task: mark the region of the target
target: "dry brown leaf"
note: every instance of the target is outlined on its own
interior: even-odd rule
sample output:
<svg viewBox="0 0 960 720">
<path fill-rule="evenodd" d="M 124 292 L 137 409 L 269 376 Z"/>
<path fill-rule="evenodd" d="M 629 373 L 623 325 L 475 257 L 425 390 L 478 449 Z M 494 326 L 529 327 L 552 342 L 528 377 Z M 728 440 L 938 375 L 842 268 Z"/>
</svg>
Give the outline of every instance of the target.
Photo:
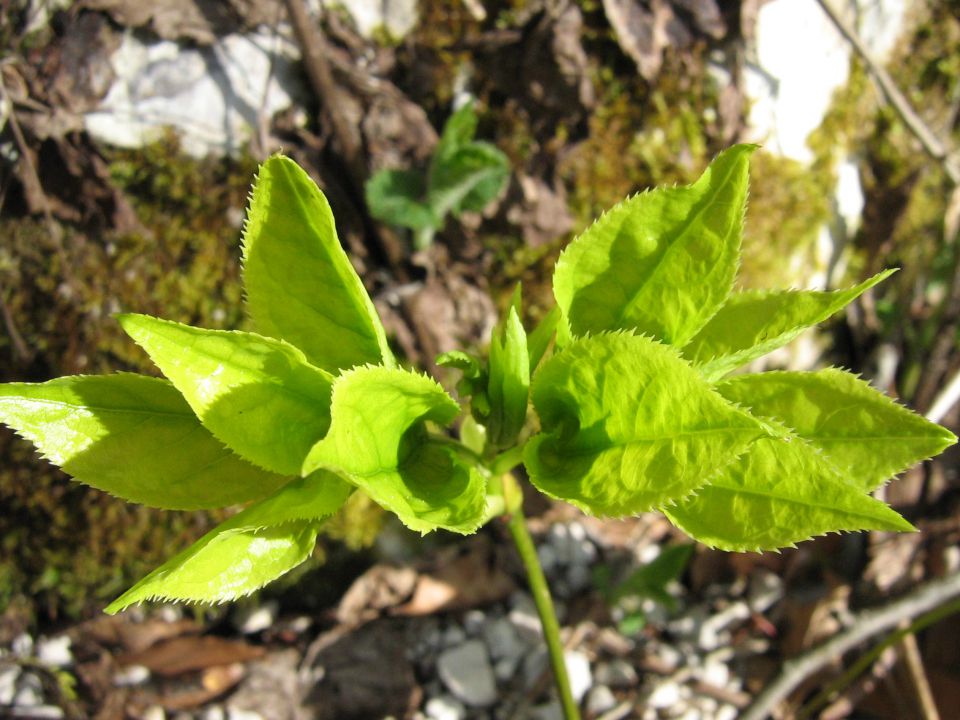
<svg viewBox="0 0 960 720">
<path fill-rule="evenodd" d="M 262 648 L 253 646 L 241 641 L 229 640 L 212 636 L 197 637 L 191 636 L 184 636 L 161 642 L 139 653 L 128 653 L 117 658 L 120 665 L 141 665 L 147 667 L 152 673 L 166 677 L 170 677 L 193 671 L 204 670 L 211 667 L 239 663 L 261 657 L 265 652 Z"/>
<path fill-rule="evenodd" d="M 354 581 L 341 600 L 336 615 L 339 622 L 349 626 L 357 625 L 376 618 L 386 610 L 402 603 L 412 596 L 417 582 L 417 572 L 410 567 L 397 567 L 385 565 L 375 565 Z"/>
</svg>

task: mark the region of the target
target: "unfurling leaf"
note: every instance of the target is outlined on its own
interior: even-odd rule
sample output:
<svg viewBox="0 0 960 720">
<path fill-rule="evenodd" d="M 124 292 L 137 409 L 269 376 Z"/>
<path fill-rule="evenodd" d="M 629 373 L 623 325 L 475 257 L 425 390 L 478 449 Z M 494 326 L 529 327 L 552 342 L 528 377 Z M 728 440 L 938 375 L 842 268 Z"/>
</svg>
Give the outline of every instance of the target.
<svg viewBox="0 0 960 720">
<path fill-rule="evenodd" d="M 574 341 L 544 364 L 534 380 L 532 398 L 544 432 L 528 442 L 524 457 L 532 482 L 544 493 L 568 501 L 586 511 L 597 515 L 624 516 L 673 502 L 700 488 L 758 438 L 768 433 L 761 423 L 720 396 L 673 349 L 645 337 L 622 333 L 600 335 Z"/>
<path fill-rule="evenodd" d="M 694 336 L 720 307 L 730 293 L 738 264 L 748 181 L 748 159 L 755 146 L 738 145 L 720 154 L 695 184 L 684 187 L 655 189 L 630 198 L 611 209 L 568 246 L 558 261 L 553 278 L 554 294 L 572 336 L 625 329 L 647 334 L 672 345 L 681 346 Z M 558 340 L 566 340 L 558 330 Z"/>
<path fill-rule="evenodd" d="M 330 423 L 330 398 L 332 379 L 329 373 L 309 364 L 301 352 L 287 343 L 251 333 L 200 329 L 143 315 L 121 315 L 119 320 L 123 328 L 145 351 L 182 394 L 204 426 L 238 455 L 266 469 L 286 475 L 299 475 L 304 459 L 312 446 L 325 435 Z"/>
<path fill-rule="evenodd" d="M 81 482 L 132 502 L 169 509 L 213 508 L 246 502 L 270 494 L 289 478 L 257 468 L 233 454 L 203 426 L 178 391 L 168 381 L 125 373 L 112 375 L 63 377 L 39 384 L 15 383 L 0 385 L 0 420 L 36 445 L 42 454 Z"/>
<path fill-rule="evenodd" d="M 790 428 L 799 436 L 824 452 L 848 482 L 867 491 L 874 489 L 896 474 L 918 462 L 941 452 L 957 440 L 952 433 L 912 412 L 850 373 L 837 369 L 827 369 L 816 372 L 770 372 L 737 376 L 719 384 L 716 390 L 731 401 L 750 408 L 755 415 L 772 418 Z"/>
<path fill-rule="evenodd" d="M 331 372 L 367 363 L 395 364 L 380 319 L 361 281 L 340 244 L 332 214 L 326 198 L 304 170 L 287 157 L 273 156 L 262 165 L 254 187 L 243 239 L 243 278 L 250 315 L 261 333 L 290 342 L 303 351 L 311 363 Z"/>
<path fill-rule="evenodd" d="M 363 490 L 382 507 L 395 513 L 406 526 L 422 533 L 441 528 L 461 533 L 475 532 L 483 520 L 486 484 L 474 464 L 464 462 L 447 442 L 428 435 L 426 422 L 448 425 L 460 412 L 457 404 L 433 379 L 408 371 L 378 367 L 365 367 L 346 372 L 334 383 L 331 431 L 311 451 L 304 464 L 304 474 L 321 467 L 334 471 Z"/>
<path fill-rule="evenodd" d="M 490 413 L 486 423 L 490 443 L 495 448 L 505 448 L 514 444 L 525 423 L 527 411 L 530 379 L 530 359 L 527 347 L 527 338 L 516 308 L 511 306 L 503 326 L 496 329 L 491 340 L 489 363 L 489 382 L 487 392 L 490 408 Z"/>
<path fill-rule="evenodd" d="M 804 330 L 822 322 L 854 300 L 867 290 L 891 275 L 896 270 L 886 270 L 851 288 L 829 292 L 811 291 L 746 291 L 732 295 L 727 302 L 683 350 L 684 356 L 694 363 L 709 380 L 714 381 L 736 368 L 790 342 Z"/>
<path fill-rule="evenodd" d="M 138 602 L 155 599 L 217 603 L 245 596 L 276 579 L 304 561 L 313 549 L 321 521 L 336 512 L 350 495 L 352 488 L 334 475 L 322 471 L 293 481 L 268 498 L 255 504 L 213 529 L 190 547 L 177 555 L 149 574 L 105 609 L 110 615 Z"/>
<path fill-rule="evenodd" d="M 863 530 L 910 531 L 914 527 L 889 507 L 843 479 L 832 463 L 811 445 L 799 437 L 761 438 L 749 448 L 746 454 L 724 470 L 695 495 L 663 509 L 668 518 L 691 537 L 713 547 L 731 551 L 757 551 L 777 549 L 829 532 Z"/>
</svg>

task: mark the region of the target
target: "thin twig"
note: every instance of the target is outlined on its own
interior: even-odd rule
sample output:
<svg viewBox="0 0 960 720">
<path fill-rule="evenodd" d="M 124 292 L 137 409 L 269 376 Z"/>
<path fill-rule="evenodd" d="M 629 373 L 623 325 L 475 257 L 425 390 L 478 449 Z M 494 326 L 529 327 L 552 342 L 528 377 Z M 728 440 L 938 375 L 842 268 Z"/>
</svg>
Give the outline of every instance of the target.
<svg viewBox="0 0 960 720">
<path fill-rule="evenodd" d="M 914 109 L 883 67 L 873 60 L 857 34 L 835 11 L 828 0 L 816 0 L 832 22 L 861 58 L 874 78 L 882 93 L 907 127 L 917 138 L 927 153 L 941 164 L 947 176 L 954 185 L 960 184 L 960 170 L 955 162 L 948 145 L 933 132 Z"/>
<path fill-rule="evenodd" d="M 739 720 L 763 720 L 806 679 L 869 638 L 893 629 L 904 620 L 917 617 L 955 599 L 960 596 L 960 572 L 944 578 L 931 581 L 921 586 L 911 593 L 884 606 L 863 611 L 856 616 L 851 626 L 827 642 L 785 663 L 781 673 L 756 699 Z"/>
</svg>

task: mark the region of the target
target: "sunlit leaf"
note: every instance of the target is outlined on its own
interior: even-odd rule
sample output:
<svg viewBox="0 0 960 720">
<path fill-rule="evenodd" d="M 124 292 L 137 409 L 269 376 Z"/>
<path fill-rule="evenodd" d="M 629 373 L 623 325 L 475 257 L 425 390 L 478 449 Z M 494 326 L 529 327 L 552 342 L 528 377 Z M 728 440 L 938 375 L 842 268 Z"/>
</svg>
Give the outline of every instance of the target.
<svg viewBox="0 0 960 720">
<path fill-rule="evenodd" d="M 62 468 L 79 481 L 132 502 L 170 509 L 214 508 L 241 503 L 268 495 L 288 479 L 284 476 L 262 470 L 237 457 L 205 429 L 178 391 L 168 381 L 131 374 L 63 377 L 39 384 L 15 383 L 0 385 L 0 420 L 36 445 L 44 457 Z"/>
<path fill-rule="evenodd" d="M 201 329 L 142 315 L 123 315 L 118 318 L 125 331 L 139 344 L 182 394 L 205 427 L 238 455 L 266 469 L 288 475 L 298 475 L 307 452 L 327 431 L 330 421 L 330 398 L 332 377 L 325 371 L 310 365 L 300 351 L 284 342 L 250 333 Z"/>
</svg>

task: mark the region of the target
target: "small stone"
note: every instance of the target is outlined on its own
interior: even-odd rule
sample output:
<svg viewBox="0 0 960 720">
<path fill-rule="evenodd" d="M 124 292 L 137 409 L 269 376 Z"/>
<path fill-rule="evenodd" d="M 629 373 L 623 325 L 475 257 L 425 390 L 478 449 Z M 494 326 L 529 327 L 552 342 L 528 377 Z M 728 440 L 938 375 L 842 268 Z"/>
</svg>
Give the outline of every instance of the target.
<svg viewBox="0 0 960 720">
<path fill-rule="evenodd" d="M 763 613 L 783 597 L 784 593 L 782 577 L 772 572 L 763 570 L 754 573 L 751 578 L 748 594 L 748 601 L 750 609 L 756 613 Z"/>
<path fill-rule="evenodd" d="M 550 575 L 560 563 L 555 549 L 552 545 L 546 544 L 538 546 L 537 551 L 538 559 L 545 575 Z"/>
<path fill-rule="evenodd" d="M 569 678 L 571 693 L 578 704 L 583 699 L 593 682 L 589 659 L 584 653 L 577 651 L 564 651 L 564 660 Z"/>
<path fill-rule="evenodd" d="M 140 685 L 146 682 L 150 677 L 150 670 L 146 667 L 142 665 L 131 665 L 122 669 L 114 675 L 113 682 L 116 687 L 130 687 Z"/>
<path fill-rule="evenodd" d="M 520 663 L 521 658 L 517 657 L 507 657 L 496 661 L 494 665 L 494 674 L 497 680 L 504 683 L 512 679 L 516 675 L 517 668 Z"/>
<path fill-rule="evenodd" d="M 39 661 L 44 664 L 49 666 L 61 668 L 70 666 L 73 662 L 73 657 L 70 649 L 71 645 L 71 641 L 70 637 L 63 635 L 52 638 L 41 638 L 36 646 L 36 654 Z"/>
<path fill-rule="evenodd" d="M 15 706 L 32 708 L 43 705 L 43 687 L 41 678 L 34 673 L 30 672 L 23 672 L 20 677 L 12 704 Z"/>
<path fill-rule="evenodd" d="M 444 651 L 437 660 L 437 672 L 447 689 L 460 700 L 471 706 L 482 707 L 492 705 L 497 699 L 495 679 L 484 642 L 474 639 Z"/>
<path fill-rule="evenodd" d="M 604 685 L 596 685 L 591 689 L 587 695 L 586 704 L 586 709 L 589 714 L 598 715 L 603 713 L 615 707 L 617 703 L 616 697 L 608 686 Z"/>
<path fill-rule="evenodd" d="M 442 639 L 442 645 L 445 647 L 453 647 L 461 644 L 467 639 L 467 635 L 462 628 L 457 625 L 451 625 L 443 632 Z"/>
<path fill-rule="evenodd" d="M 652 708 L 659 709 L 665 709 L 675 706 L 681 699 L 680 685 L 676 682 L 672 680 L 666 680 L 658 685 L 649 696 L 647 700 L 647 705 Z"/>
<path fill-rule="evenodd" d="M 16 682 L 20 675 L 21 671 L 19 667 L 15 665 L 0 667 L 0 706 L 5 705 L 12 705 L 16 690 Z"/>
<path fill-rule="evenodd" d="M 547 670 L 548 664 L 548 656 L 545 647 L 537 647 L 530 651 L 523 661 L 523 667 L 522 672 L 525 688 L 533 688 L 541 676 Z"/>
<path fill-rule="evenodd" d="M 158 607 L 156 611 L 162 621 L 169 623 L 175 623 L 183 619 L 183 610 L 179 605 L 165 604 Z"/>
<path fill-rule="evenodd" d="M 214 705 L 202 711 L 201 720 L 226 720 L 227 716 L 226 712 L 222 706 L 218 705 Z"/>
<path fill-rule="evenodd" d="M 530 720 L 563 720 L 564 716 L 560 703 L 556 701 L 552 701 L 543 705 L 537 706 L 531 709 L 529 716 Z"/>
<path fill-rule="evenodd" d="M 568 525 L 558 523 L 551 526 L 548 532 L 547 539 L 549 544 L 545 547 L 552 547 L 556 556 L 557 563 L 563 565 L 567 565 L 571 564 L 573 556 L 573 546 L 575 543 L 571 537 Z"/>
<path fill-rule="evenodd" d="M 595 678 L 596 682 L 613 688 L 622 689 L 627 689 L 635 687 L 639 681 L 637 673 L 634 667 L 628 661 L 621 659 L 614 659 L 610 661 L 598 664 L 595 673 Z"/>
<path fill-rule="evenodd" d="M 528 644 L 538 643 L 542 637 L 542 627 L 532 598 L 524 593 L 514 593 L 511 602 L 511 608 L 507 616 L 508 620 L 514 627 L 521 638 Z"/>
<path fill-rule="evenodd" d="M 730 704 L 723 704 L 718 709 L 715 716 L 715 720 L 736 720 L 738 715 L 738 711 L 736 707 Z"/>
<path fill-rule="evenodd" d="M 156 705 L 151 705 L 144 710 L 141 716 L 141 720 L 166 720 L 166 714 L 162 706 Z"/>
<path fill-rule="evenodd" d="M 726 664 L 718 662 L 707 662 L 701 670 L 697 673 L 702 681 L 719 688 L 724 688 L 730 680 L 730 669 Z"/>
<path fill-rule="evenodd" d="M 481 633 L 487 623 L 487 616 L 482 610 L 475 609 L 465 612 L 463 619 L 463 625 L 466 632 L 469 636 L 475 636 Z"/>
<path fill-rule="evenodd" d="M 589 565 L 585 564 L 574 564 L 569 567 L 566 579 L 570 590 L 574 593 L 584 590 L 592 584 L 592 577 Z"/>
<path fill-rule="evenodd" d="M 276 621 L 279 607 L 276 601 L 271 600 L 259 605 L 249 605 L 243 606 L 236 611 L 233 618 L 233 624 L 241 634 L 250 635 L 259 633 L 273 626 Z"/>
<path fill-rule="evenodd" d="M 30 720 L 59 720 L 65 716 L 64 711 L 58 707 L 50 705 L 41 705 L 31 707 L 25 712 L 18 712 L 16 707 L 13 712 L 13 717 L 17 717 L 30 718 Z"/>
<path fill-rule="evenodd" d="M 524 654 L 526 647 L 516 626 L 509 620 L 505 618 L 499 618 L 486 624 L 483 629 L 482 636 L 485 641 L 491 657 L 495 662 L 504 659 L 518 659 Z"/>
<path fill-rule="evenodd" d="M 23 658 L 32 656 L 34 647 L 34 640 L 28 633 L 22 633 L 13 639 L 11 645 L 11 649 L 14 655 Z"/>
<path fill-rule="evenodd" d="M 465 706 L 454 697 L 447 695 L 444 695 L 430 699 L 427 703 L 424 708 L 427 717 L 431 720 L 465 720 L 467 713 Z"/>
<path fill-rule="evenodd" d="M 227 716 L 227 720 L 265 720 L 263 716 L 258 712 L 252 710 L 240 709 L 230 707 L 232 708 L 228 708 Z"/>
</svg>

